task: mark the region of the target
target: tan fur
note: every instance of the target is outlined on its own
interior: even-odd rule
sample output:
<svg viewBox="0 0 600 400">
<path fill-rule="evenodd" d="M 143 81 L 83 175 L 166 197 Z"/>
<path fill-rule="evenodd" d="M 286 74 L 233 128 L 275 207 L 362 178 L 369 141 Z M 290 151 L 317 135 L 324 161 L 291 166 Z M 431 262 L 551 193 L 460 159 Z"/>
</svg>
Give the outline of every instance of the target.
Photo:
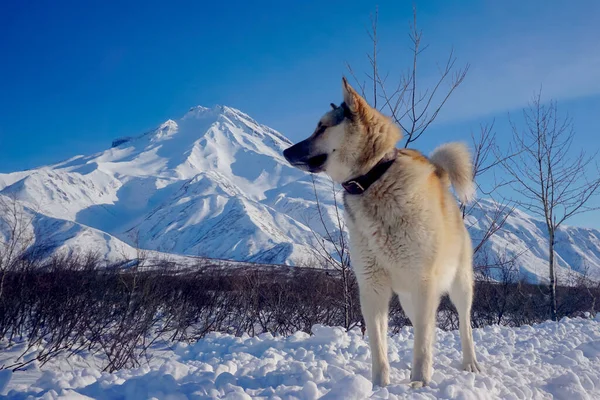
<svg viewBox="0 0 600 400">
<path fill-rule="evenodd" d="M 404 310 L 414 326 L 415 336 L 411 381 L 413 386 L 421 386 L 431 381 L 436 312 L 441 296 L 447 292 L 458 310 L 463 354 L 463 367 L 469 371 L 479 371 L 471 333 L 470 316 L 473 288 L 472 253 L 471 240 L 463 222 L 458 204 L 449 189 L 451 183 L 462 200 L 469 198 L 472 175 L 468 151 L 458 143 L 438 148 L 429 159 L 416 150 L 399 149 L 396 161 L 368 190 L 359 195 L 344 194 L 346 220 L 350 235 L 350 251 L 352 264 L 359 284 L 361 307 L 366 322 L 372 357 L 372 378 L 374 384 L 384 386 L 390 382 L 386 340 L 388 319 L 388 305 L 393 292 L 397 293 Z M 338 182 L 364 174 L 394 148 L 401 137 L 400 130 L 391 120 L 369 106 L 344 79 L 343 84 L 344 99 L 354 114 L 350 120 L 331 127 L 314 140 L 314 152 L 329 154 L 323 170 Z"/>
<path fill-rule="evenodd" d="M 469 152 L 466 146 L 462 143 L 447 143 L 440 146 L 433 151 L 430 157 L 432 163 L 444 171 L 448 173 L 450 182 L 454 188 L 458 197 L 463 203 L 467 203 L 472 200 L 475 194 L 475 189 L 473 181 L 473 171 Z"/>
<path fill-rule="evenodd" d="M 345 80 L 343 82 L 350 95 L 344 100 L 355 104 L 354 110 L 358 118 L 350 122 L 348 130 L 357 132 L 360 141 L 355 144 L 360 150 L 359 155 L 355 160 L 355 173 L 360 174 L 364 173 L 373 167 L 402 137 L 401 131 L 389 118 L 384 116 L 377 110 L 372 108 L 368 104 Z M 358 152 L 352 149 L 355 154 Z"/>
</svg>

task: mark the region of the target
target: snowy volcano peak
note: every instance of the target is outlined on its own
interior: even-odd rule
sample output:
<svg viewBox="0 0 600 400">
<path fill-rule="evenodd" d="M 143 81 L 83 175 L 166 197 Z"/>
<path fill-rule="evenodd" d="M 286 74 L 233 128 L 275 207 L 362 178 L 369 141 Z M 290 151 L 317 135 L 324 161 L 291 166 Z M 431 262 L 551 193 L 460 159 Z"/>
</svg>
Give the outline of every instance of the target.
<svg viewBox="0 0 600 400">
<path fill-rule="evenodd" d="M 207 107 L 200 105 L 196 105 L 198 106 L 191 107 L 182 119 L 191 119 L 198 118 L 196 119 L 209 118 L 216 118 L 220 116 L 226 116 L 234 118 L 243 119 L 250 121 L 257 125 L 261 125 L 245 113 L 237 109 L 228 106 L 222 105 L 216 105 L 212 107 Z"/>
<path fill-rule="evenodd" d="M 268 128 L 260 124 L 243 112 L 234 108 L 222 105 L 216 105 L 210 108 L 199 105 L 191 108 L 179 121 L 210 120 L 214 122 L 221 121 L 228 121 L 235 124 L 239 124 L 240 123 L 251 126 L 260 127 L 263 129 Z"/>
<path fill-rule="evenodd" d="M 152 136 L 151 141 L 159 141 L 171 138 L 175 134 L 176 134 L 179 128 L 178 124 L 174 120 L 169 119 L 160 125 L 157 129 L 152 132 Z"/>
<path fill-rule="evenodd" d="M 307 177 L 304 173 L 291 167 L 282 156 L 282 151 L 292 143 L 278 132 L 262 124 L 235 108 L 219 105 L 211 108 L 200 106 L 193 107 L 179 119 L 170 119 L 144 134 L 115 140 L 110 149 L 88 156 L 78 156 L 54 165 L 20 173 L 0 175 L 0 194 L 10 194 L 28 207 L 50 218 L 71 221 L 98 229 L 126 242 L 131 242 L 131 233 L 139 232 L 139 244 L 145 249 L 155 249 L 178 254 L 293 264 L 311 255 L 309 244 L 314 239 L 307 225 L 270 206 L 269 191 Z"/>
<path fill-rule="evenodd" d="M 199 105 L 189 109 L 181 118 L 176 120 L 168 119 L 156 128 L 136 137 L 129 136 L 115 139 L 111 147 L 145 146 L 149 143 L 157 143 L 177 137 L 179 141 L 193 142 L 207 136 L 213 138 L 220 135 L 223 140 L 218 144 L 222 147 L 239 146 L 254 150 L 262 150 L 261 145 L 257 140 L 278 153 L 292 144 L 290 140 L 273 129 L 259 123 L 247 114 L 237 109 L 223 105 L 216 105 L 211 108 Z"/>
<path fill-rule="evenodd" d="M 342 203 L 327 177 L 307 174 L 290 166 L 281 153 L 292 144 L 285 136 L 232 107 L 217 105 L 213 107 L 195 106 L 178 118 L 166 120 L 148 132 L 115 140 L 109 149 L 87 156 L 76 156 L 56 164 L 31 170 L 0 175 L 0 196 L 17 199 L 22 206 L 35 211 L 33 231 L 39 244 L 54 237 L 56 248 L 92 247 L 85 243 L 100 245 L 108 257 L 114 252 L 116 240 L 132 245 L 134 238 L 141 248 L 188 256 L 200 256 L 247 261 L 286 264 L 315 263 L 315 249 L 326 247 L 332 251 L 334 246 L 325 239 L 329 233 L 334 237 L 339 234 L 336 207 Z M 507 217 L 504 226 L 487 242 L 481 251 L 511 259 L 518 256 L 517 265 L 523 277 L 533 282 L 544 281 L 547 269 L 547 236 L 542 223 L 517 210 Z M 600 232 L 564 226 L 557 235 L 556 251 L 559 277 L 571 272 L 581 273 L 588 267 L 590 277 L 600 279 Z M 466 223 L 475 244 L 484 237 L 495 214 L 504 213 L 495 203 L 481 200 L 469 212 Z M 60 222 L 65 227 L 75 226 L 70 237 L 53 235 L 51 229 Z M 315 197 L 315 191 L 319 196 L 320 212 Z"/>
<path fill-rule="evenodd" d="M 286 147 L 293 144 L 290 140 L 278 132 L 266 126 L 259 123 L 247 114 L 235 108 L 222 105 L 217 105 L 211 108 L 204 107 L 199 105 L 191 108 L 181 119 L 183 121 L 212 119 L 216 122 L 234 125 L 238 127 L 242 127 L 244 132 L 260 137 L 270 139 L 275 139 L 276 142 L 280 142 Z"/>
<path fill-rule="evenodd" d="M 135 138 L 128 137 L 114 140 L 111 149 L 92 157 L 99 161 L 111 161 L 110 170 L 121 175 L 130 175 L 134 171 L 134 175 L 157 175 L 180 179 L 191 179 L 197 174 L 209 171 L 216 171 L 231 178 L 238 178 L 255 183 L 260 178 L 260 192 L 273 187 L 263 187 L 267 176 L 274 183 L 280 180 L 274 174 L 284 168 L 296 175 L 282 157 L 282 151 L 292 143 L 277 131 L 259 123 L 246 114 L 234 108 L 220 105 L 211 108 L 200 106 L 192 107 L 182 118 L 175 120 L 169 119 L 155 129 Z M 88 156 L 87 163 L 91 161 Z"/>
<path fill-rule="evenodd" d="M 207 107 L 200 105 L 196 105 L 198 106 L 191 107 L 185 115 L 181 118 L 182 120 L 205 119 L 216 119 L 220 115 L 225 113 L 225 106 L 221 105 L 216 105 L 213 107 Z"/>
<path fill-rule="evenodd" d="M 200 105 L 195 106 L 190 108 L 188 112 L 183 116 L 183 119 L 196 118 L 200 118 L 215 117 L 224 114 L 228 114 L 232 115 L 237 114 L 246 115 L 240 111 L 230 107 L 223 105 L 218 105 L 211 107 L 207 107 Z"/>
</svg>

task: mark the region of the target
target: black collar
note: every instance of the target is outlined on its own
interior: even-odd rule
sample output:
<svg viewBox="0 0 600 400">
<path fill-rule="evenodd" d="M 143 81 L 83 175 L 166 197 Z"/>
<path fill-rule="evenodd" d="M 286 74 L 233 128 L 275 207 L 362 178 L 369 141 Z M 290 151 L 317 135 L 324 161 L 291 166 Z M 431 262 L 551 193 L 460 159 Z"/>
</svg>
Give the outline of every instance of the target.
<svg viewBox="0 0 600 400">
<path fill-rule="evenodd" d="M 369 171 L 363 175 L 346 181 L 341 184 L 348 194 L 357 195 L 362 194 L 386 172 L 396 159 L 398 150 L 394 148 L 394 151 L 388 154 L 382 159 Z"/>
</svg>

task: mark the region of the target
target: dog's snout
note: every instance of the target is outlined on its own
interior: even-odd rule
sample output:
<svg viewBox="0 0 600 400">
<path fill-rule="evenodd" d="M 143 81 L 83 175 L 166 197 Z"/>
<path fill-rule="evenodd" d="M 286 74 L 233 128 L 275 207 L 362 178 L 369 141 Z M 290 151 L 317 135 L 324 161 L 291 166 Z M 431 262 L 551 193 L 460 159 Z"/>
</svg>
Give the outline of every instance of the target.
<svg viewBox="0 0 600 400">
<path fill-rule="evenodd" d="M 291 159 L 293 146 L 291 146 L 283 151 L 283 155 L 288 162 L 291 162 Z"/>
<path fill-rule="evenodd" d="M 314 154 L 310 140 L 304 140 L 284 150 L 283 155 L 290 164 L 295 167 L 302 170 L 314 173 L 322 171 L 327 158 L 327 154 L 323 153 Z"/>
<path fill-rule="evenodd" d="M 287 161 L 293 164 L 299 162 L 303 161 L 308 156 L 309 152 L 309 146 L 307 141 L 305 140 L 294 145 L 284 150 L 283 154 Z"/>
</svg>

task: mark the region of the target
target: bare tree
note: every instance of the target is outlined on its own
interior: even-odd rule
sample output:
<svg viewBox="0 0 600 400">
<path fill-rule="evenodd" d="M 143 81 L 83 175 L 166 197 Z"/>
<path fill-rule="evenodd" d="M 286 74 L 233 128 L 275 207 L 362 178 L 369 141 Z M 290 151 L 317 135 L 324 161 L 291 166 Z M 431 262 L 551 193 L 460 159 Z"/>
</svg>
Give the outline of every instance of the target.
<svg viewBox="0 0 600 400">
<path fill-rule="evenodd" d="M 327 211 L 320 201 L 314 176 L 311 175 L 313 190 L 315 198 L 319 222 L 324 231 L 324 235 L 319 235 L 309 222 L 307 223 L 314 237 L 316 245 L 312 246 L 313 252 L 317 260 L 328 269 L 332 269 L 338 272 L 340 276 L 340 286 L 343 296 L 344 328 L 348 330 L 354 326 L 351 314 L 353 308 L 351 292 L 356 284 L 351 268 L 349 249 L 349 245 L 346 234 L 346 228 L 337 199 L 338 194 L 335 183 L 331 180 L 331 193 L 333 197 L 334 226 L 330 227 L 324 215 Z M 333 247 L 333 252 L 330 251 L 331 247 Z"/>
<path fill-rule="evenodd" d="M 473 149 L 473 178 L 476 184 L 477 190 L 493 202 L 493 208 L 486 213 L 485 218 L 485 227 L 480 236 L 472 238 L 474 246 L 474 254 L 480 252 L 488 240 L 497 232 L 502 229 L 507 219 L 514 210 L 514 205 L 498 196 L 498 190 L 504 186 L 506 182 L 499 180 L 494 173 L 495 168 L 504 161 L 514 156 L 514 154 L 500 152 L 496 143 L 496 136 L 493 130 L 494 123 L 490 124 L 481 124 L 478 136 L 472 133 L 471 137 Z M 475 212 L 477 208 L 483 209 L 482 203 L 476 199 L 471 205 L 461 204 L 460 206 L 463 213 L 463 219 Z M 489 183 L 484 186 L 481 182 L 481 176 L 486 175 L 494 175 L 485 180 Z M 467 228 L 472 227 L 466 221 Z M 481 218 L 477 222 L 481 224 Z"/>
<path fill-rule="evenodd" d="M 589 157 L 583 150 L 575 154 L 572 149 L 575 133 L 571 117 L 559 115 L 556 102 L 542 103 L 540 90 L 534 97 L 527 108 L 523 111 L 524 121 L 524 128 L 520 129 L 511 121 L 513 134 L 511 146 L 517 156 L 502 161 L 502 165 L 512 179 L 511 187 L 520 194 L 516 204 L 544 220 L 548 232 L 550 311 L 552 320 L 557 320 L 555 256 L 554 252 L 556 233 L 564 222 L 575 215 L 597 209 L 589 205 L 589 200 L 598 193 L 600 185 L 600 173 L 590 178 L 589 173 L 595 154 Z"/>
<path fill-rule="evenodd" d="M 422 41 L 423 35 L 417 24 L 417 9 L 413 7 L 413 19 L 409 32 L 411 64 L 407 70 L 393 73 L 396 77 L 395 82 L 390 79 L 390 72 L 381 71 L 378 63 L 379 57 L 379 41 L 377 29 L 378 19 L 378 9 L 371 17 L 371 26 L 368 33 L 373 45 L 372 53 L 367 54 L 371 70 L 365 74 L 367 79 L 361 79 L 355 72 L 351 65 L 347 63 L 349 72 L 356 82 L 363 96 L 368 100 L 367 92 L 372 90 L 371 104 L 376 108 L 390 115 L 393 120 L 400 126 L 405 134 L 405 147 L 419 139 L 433 122 L 454 91 L 458 88 L 465 78 L 469 68 L 468 64 L 462 67 L 456 67 L 457 60 L 452 49 L 443 64 L 438 65 L 439 75 L 433 82 L 431 86 L 423 89 L 420 74 L 421 69 L 420 56 L 428 48 Z"/>
<path fill-rule="evenodd" d="M 373 106 L 391 117 L 402 129 L 405 135 L 404 147 L 408 147 L 422 136 L 438 116 L 440 112 L 456 89 L 463 83 L 469 69 L 469 65 L 459 66 L 452 49 L 444 63 L 438 65 L 439 74 L 431 83 L 430 87 L 423 87 L 423 80 L 420 75 L 422 54 L 428 47 L 423 41 L 423 31 L 418 28 L 416 7 L 413 7 L 413 19 L 409 29 L 410 53 L 406 56 L 412 61 L 406 70 L 391 73 L 381 71 L 379 61 L 378 9 L 371 17 L 368 34 L 372 44 L 372 52 L 368 53 L 369 68 L 365 75 L 366 79 L 361 79 L 348 63 L 347 68 L 357 84 L 363 96 L 371 101 Z M 498 199 L 498 190 L 507 184 L 495 178 L 486 180 L 489 184 L 484 187 L 478 181 L 484 175 L 492 175 L 497 166 L 514 155 L 509 152 L 503 153 L 497 151 L 496 138 L 492 124 L 481 126 L 480 135 L 472 135 L 474 175 L 478 191 L 494 201 L 495 207 L 491 214 L 487 216 L 487 228 L 480 238 L 474 238 L 474 249 L 477 253 L 484 245 L 504 224 L 514 208 L 511 203 Z M 471 206 L 461 205 L 464 218 L 481 205 L 477 201 Z"/>
<path fill-rule="evenodd" d="M 391 117 L 402 129 L 406 136 L 404 146 L 407 147 L 420 138 L 435 120 L 450 97 L 465 79 L 469 68 L 468 64 L 458 68 L 456 58 L 452 49 L 445 62 L 438 66 L 439 75 L 432 83 L 431 87 L 421 88 L 422 80 L 419 74 L 421 70 L 420 56 L 429 47 L 423 43 L 423 32 L 418 28 L 416 8 L 413 7 L 413 19 L 409 29 L 410 51 L 411 63 L 407 70 L 397 73 L 396 83 L 390 77 L 390 73 L 381 71 L 378 62 L 379 58 L 378 9 L 371 17 L 371 23 L 368 34 L 373 46 L 372 53 L 366 54 L 370 67 L 365 80 L 361 80 L 352 67 L 347 63 L 347 68 L 357 84 L 363 96 L 370 99 L 373 106 Z M 482 126 L 478 136 L 472 135 L 472 140 L 474 151 L 474 180 L 485 174 L 489 174 L 502 160 L 512 156 L 494 151 L 496 147 L 496 140 L 492 124 Z M 490 188 L 484 188 L 478 184 L 478 189 L 496 202 L 497 207 L 489 218 L 487 229 L 481 238 L 475 240 L 475 253 L 502 227 L 513 208 L 508 204 L 493 198 L 499 188 L 505 184 L 494 179 Z M 464 217 L 474 209 L 461 205 Z"/>
</svg>

